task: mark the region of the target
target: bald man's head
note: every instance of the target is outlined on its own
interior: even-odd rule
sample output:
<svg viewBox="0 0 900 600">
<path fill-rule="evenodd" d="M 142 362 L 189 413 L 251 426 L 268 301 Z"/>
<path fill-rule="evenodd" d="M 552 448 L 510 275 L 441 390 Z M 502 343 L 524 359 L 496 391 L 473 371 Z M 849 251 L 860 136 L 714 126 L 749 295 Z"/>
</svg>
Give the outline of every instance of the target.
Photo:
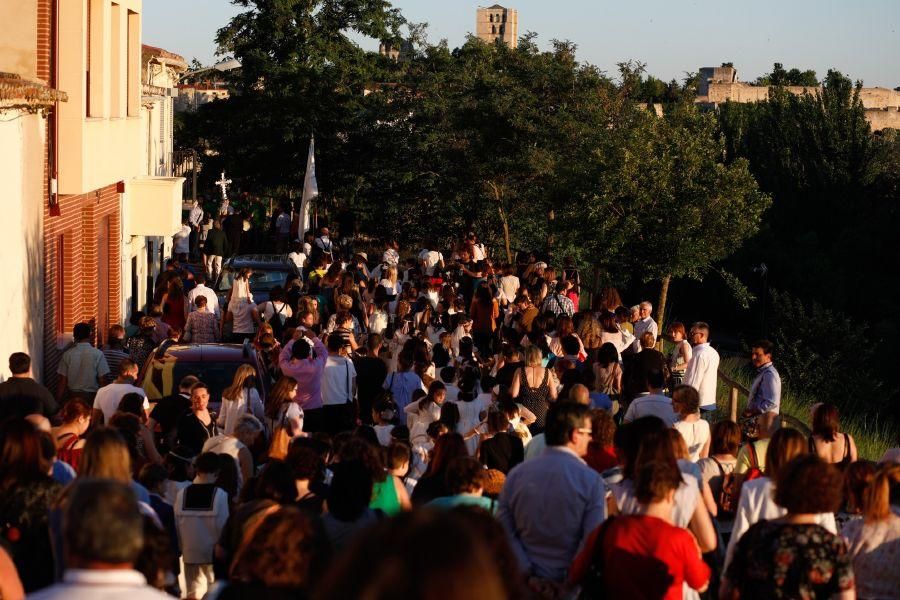
<svg viewBox="0 0 900 600">
<path fill-rule="evenodd" d="M 574 384 L 569 392 L 569 400 L 576 403 L 587 406 L 590 406 L 589 390 L 584 384 Z"/>
</svg>

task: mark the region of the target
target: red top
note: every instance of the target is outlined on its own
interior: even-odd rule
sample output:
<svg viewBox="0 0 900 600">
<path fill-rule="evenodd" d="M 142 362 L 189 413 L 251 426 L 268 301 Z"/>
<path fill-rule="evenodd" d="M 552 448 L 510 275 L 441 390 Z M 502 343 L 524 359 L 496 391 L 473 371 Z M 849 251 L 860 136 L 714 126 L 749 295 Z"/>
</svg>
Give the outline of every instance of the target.
<svg viewBox="0 0 900 600">
<path fill-rule="evenodd" d="M 587 454 L 585 457 L 586 464 L 599 473 L 602 473 L 616 466 L 618 462 L 614 447 L 613 446 L 603 447 L 598 443 L 593 441 L 589 443 Z"/>
<path fill-rule="evenodd" d="M 676 527 L 659 518 L 645 515 L 616 516 L 605 533 L 602 556 L 604 561 L 603 570 L 608 596 L 613 598 L 682 600 L 682 586 L 685 581 L 693 589 L 702 588 L 709 580 L 711 571 L 701 558 L 700 552 L 691 533 L 684 529 Z M 586 574 L 592 558 L 599 528 L 588 537 L 582 550 L 573 563 L 569 579 L 579 583 Z"/>
</svg>

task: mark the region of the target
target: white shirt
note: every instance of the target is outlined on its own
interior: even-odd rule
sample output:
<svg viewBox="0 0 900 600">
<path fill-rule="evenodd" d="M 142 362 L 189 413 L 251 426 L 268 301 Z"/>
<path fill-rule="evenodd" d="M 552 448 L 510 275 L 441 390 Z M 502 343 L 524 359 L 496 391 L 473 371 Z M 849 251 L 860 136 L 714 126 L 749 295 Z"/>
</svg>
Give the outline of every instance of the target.
<svg viewBox="0 0 900 600">
<path fill-rule="evenodd" d="M 203 209 L 198 205 L 196 205 L 191 208 L 189 215 L 189 223 L 194 226 L 199 228 L 202 223 L 204 214 Z"/>
<path fill-rule="evenodd" d="M 691 462 L 696 462 L 700 459 L 699 455 L 704 446 L 710 438 L 710 429 L 709 422 L 699 418 L 697 421 L 689 422 L 680 420 L 673 425 L 673 428 L 680 432 L 686 443 L 690 456 Z"/>
<path fill-rule="evenodd" d="M 189 238 L 191 231 L 190 227 L 184 223 L 178 232 L 175 233 L 173 237 L 174 248 L 173 250 L 176 254 L 181 253 L 189 253 Z"/>
<path fill-rule="evenodd" d="M 219 415 L 217 419 L 217 425 L 222 428 L 225 435 L 232 435 L 238 420 L 245 414 L 250 413 L 262 422 L 265 417 L 264 410 L 258 391 L 254 388 L 241 390 L 239 397 L 234 399 L 230 399 L 223 396 Z"/>
<path fill-rule="evenodd" d="M 232 312 L 233 318 L 233 324 L 232 331 L 237 334 L 255 333 L 256 327 L 252 314 L 255 307 L 251 302 L 243 298 L 231 302 L 228 308 Z"/>
<path fill-rule="evenodd" d="M 189 486 L 178 492 L 174 506 L 177 533 L 181 543 L 183 559 L 185 564 L 211 564 L 213 560 L 213 549 L 221 534 L 229 515 L 228 498 L 227 494 L 222 488 L 216 488 L 213 494 L 213 505 L 204 510 L 184 508 L 184 495 Z M 200 483 L 195 479 L 195 483 Z"/>
<path fill-rule="evenodd" d="M 701 407 L 714 408 L 716 403 L 717 372 L 720 360 L 718 352 L 707 342 L 694 347 L 692 357 L 685 371 L 684 384 L 693 386 L 699 393 Z"/>
<path fill-rule="evenodd" d="M 741 493 L 729 543 L 727 549 L 725 563 L 726 569 L 733 557 L 736 545 L 742 535 L 748 530 L 750 526 L 762 520 L 768 520 L 777 519 L 787 514 L 786 510 L 775 503 L 774 498 L 775 484 L 767 477 L 744 482 L 741 488 Z M 817 515 L 816 523 L 832 533 L 837 534 L 836 524 L 833 513 L 821 513 Z"/>
<path fill-rule="evenodd" d="M 67 569 L 64 574 L 62 582 L 28 595 L 28 599 L 47 600 L 119 600 L 124 597 L 133 600 L 171 600 L 171 596 L 149 586 L 144 576 L 140 572 L 130 569 L 103 570 Z"/>
<path fill-rule="evenodd" d="M 383 252 L 382 262 L 390 265 L 397 266 L 399 263 L 399 255 L 397 251 L 392 248 L 388 248 Z"/>
<path fill-rule="evenodd" d="M 520 281 L 518 277 L 514 275 L 506 275 L 500 279 L 500 289 L 501 297 L 506 299 L 506 302 L 513 303 L 516 295 L 520 286 Z"/>
<path fill-rule="evenodd" d="M 108 424 L 110 420 L 117 410 L 121 400 L 126 394 L 133 393 L 137 393 L 143 397 L 143 407 L 145 411 L 149 411 L 150 407 L 144 390 L 131 384 L 125 383 L 112 383 L 99 389 L 94 399 L 93 408 L 102 411 L 104 418 L 104 422 Z"/>
<path fill-rule="evenodd" d="M 700 498 L 699 481 L 694 477 L 686 477 L 682 471 L 682 481 L 676 490 L 675 494 L 672 518 L 672 522 L 676 527 L 686 528 L 690 522 Z M 624 515 L 633 514 L 640 514 L 642 507 L 634 495 L 632 480 L 622 480 L 621 482 L 611 484 L 610 487 L 620 513 Z"/>
<path fill-rule="evenodd" d="M 191 313 L 192 312 L 198 309 L 194 303 L 194 301 L 199 296 L 204 296 L 207 300 L 207 309 L 220 317 L 220 308 L 218 298 L 213 290 L 204 284 L 198 284 L 188 292 L 187 297 Z"/>
<path fill-rule="evenodd" d="M 282 323 L 282 324 L 293 315 L 292 310 L 288 304 L 282 302 L 276 305 L 274 301 L 268 301 L 257 305 L 257 309 L 261 317 L 268 322 L 270 321 L 277 312 Z"/>
<path fill-rule="evenodd" d="M 679 420 L 673 409 L 671 399 L 665 395 L 659 394 L 638 395 L 629 405 L 623 419 L 624 423 L 629 423 L 639 418 L 649 416 L 654 416 L 662 419 L 669 428 Z"/>
<path fill-rule="evenodd" d="M 634 323 L 634 340 L 632 343 L 633 352 L 640 352 L 642 349 L 640 339 L 644 333 L 649 331 L 654 335 L 654 339 L 658 338 L 658 326 L 654 319 L 648 316 L 644 319 L 641 319 Z"/>
<path fill-rule="evenodd" d="M 302 270 L 307 259 L 307 257 L 304 253 L 292 252 L 288 254 L 288 259 L 292 261 L 296 265 L 298 269 Z"/>
<path fill-rule="evenodd" d="M 425 272 L 429 277 L 433 275 L 435 266 L 440 262 L 443 261 L 443 257 L 441 253 L 433 250 L 423 249 L 418 256 L 418 260 L 424 262 Z"/>
<path fill-rule="evenodd" d="M 342 405 L 352 400 L 353 389 L 352 384 L 356 376 L 355 368 L 351 360 L 342 356 L 328 355 L 322 377 L 321 390 L 323 405 Z"/>
<path fill-rule="evenodd" d="M 474 428 L 481 422 L 480 414 L 487 411 L 492 403 L 492 396 L 488 393 L 481 393 L 471 401 L 466 401 L 455 399 L 451 401 L 457 406 L 460 416 L 460 420 L 457 426 L 457 432 L 464 436 Z M 479 436 L 476 435 L 466 440 L 466 445 L 469 451 L 469 456 L 474 456 L 478 446 Z"/>
</svg>

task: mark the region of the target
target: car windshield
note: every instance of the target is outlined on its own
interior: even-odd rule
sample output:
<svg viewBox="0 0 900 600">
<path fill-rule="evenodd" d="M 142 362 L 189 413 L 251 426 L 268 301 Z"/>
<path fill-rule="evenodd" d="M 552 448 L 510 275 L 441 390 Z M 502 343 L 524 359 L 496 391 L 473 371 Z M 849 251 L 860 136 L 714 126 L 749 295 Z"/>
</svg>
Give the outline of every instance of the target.
<svg viewBox="0 0 900 600">
<path fill-rule="evenodd" d="M 154 358 L 144 377 L 143 387 L 149 399 L 154 401 L 177 392 L 177 385 L 186 375 L 194 375 L 209 387 L 210 402 L 216 403 L 220 402 L 223 390 L 231 385 L 236 371 L 244 362 L 209 362 L 174 360 L 170 356 L 161 361 Z M 257 377 L 257 389 L 262 393 L 259 389 L 259 377 Z"/>
<path fill-rule="evenodd" d="M 269 271 L 262 270 L 258 271 L 254 270 L 250 278 L 250 289 L 253 291 L 271 291 L 274 287 L 279 286 L 284 287 L 289 273 L 285 271 L 277 271 L 273 270 Z M 223 291 L 231 289 L 238 271 L 226 268 L 223 272 L 219 282 L 218 289 Z"/>
</svg>

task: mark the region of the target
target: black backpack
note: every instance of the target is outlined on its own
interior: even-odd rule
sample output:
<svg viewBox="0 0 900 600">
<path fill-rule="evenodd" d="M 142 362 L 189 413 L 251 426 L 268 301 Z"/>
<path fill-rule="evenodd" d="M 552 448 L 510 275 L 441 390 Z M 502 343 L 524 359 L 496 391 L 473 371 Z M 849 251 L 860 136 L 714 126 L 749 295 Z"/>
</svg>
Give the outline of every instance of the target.
<svg viewBox="0 0 900 600">
<path fill-rule="evenodd" d="M 275 311 L 274 303 L 270 301 L 273 311 L 272 316 L 266 321 L 272 328 L 275 339 L 280 343 L 283 341 L 283 335 L 285 327 L 284 321 L 282 318 L 284 316 L 284 311 L 287 303 L 283 301 L 281 308 Z"/>
</svg>

